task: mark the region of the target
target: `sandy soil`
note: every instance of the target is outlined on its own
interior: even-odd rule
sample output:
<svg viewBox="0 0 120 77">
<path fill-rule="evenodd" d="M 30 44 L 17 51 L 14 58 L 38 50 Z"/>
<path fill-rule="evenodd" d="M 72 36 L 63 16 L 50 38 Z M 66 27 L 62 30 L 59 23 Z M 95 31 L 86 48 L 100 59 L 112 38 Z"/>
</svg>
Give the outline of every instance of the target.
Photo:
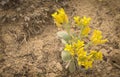
<svg viewBox="0 0 120 77">
<path fill-rule="evenodd" d="M 95 0 L 60 0 L 57 2 L 54 0 L 11 0 L 7 2 L 4 3 L 5 0 L 0 0 L 0 77 L 119 77 L 120 75 L 120 4 L 120 0 L 101 0 L 103 1 Z M 56 9 L 61 7 L 64 8 L 70 19 L 77 15 L 80 16 L 87 16 L 92 18 L 91 27 L 94 29 L 98 29 L 102 31 L 105 38 L 106 38 L 110 41 L 109 42 L 103 45 L 97 47 L 96 49 L 102 51 L 104 55 L 104 60 L 100 62 L 96 62 L 91 70 L 85 71 L 78 70 L 77 72 L 71 73 L 66 69 L 65 68 L 65 63 L 61 60 L 61 56 L 60 56 L 63 46 L 60 41 L 56 36 L 57 28 L 53 22 L 51 15 Z"/>
</svg>

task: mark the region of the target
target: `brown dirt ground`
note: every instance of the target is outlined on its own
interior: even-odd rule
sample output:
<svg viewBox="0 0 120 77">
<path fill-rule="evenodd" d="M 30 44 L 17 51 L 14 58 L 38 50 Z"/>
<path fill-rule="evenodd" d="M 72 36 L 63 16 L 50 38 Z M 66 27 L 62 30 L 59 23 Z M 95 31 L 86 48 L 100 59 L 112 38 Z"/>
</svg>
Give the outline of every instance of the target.
<svg viewBox="0 0 120 77">
<path fill-rule="evenodd" d="M 120 0 L 101 0 L 103 1 L 95 0 L 60 0 L 57 2 L 54 0 L 8 0 L 10 1 L 4 3 L 5 0 L 0 0 L 0 77 L 120 77 Z M 104 56 L 104 61 L 100 62 L 96 62 L 91 70 L 87 71 L 82 71 L 71 73 L 67 70 L 65 68 L 65 63 L 61 60 L 61 56 L 60 56 L 63 46 L 60 41 L 56 36 L 57 29 L 51 17 L 51 15 L 56 9 L 62 7 L 63 7 L 69 16 L 69 18 L 74 18 L 72 17 L 76 15 L 81 16 L 87 16 L 92 18 L 91 27 L 94 29 L 98 29 L 102 31 L 105 38 L 106 38 L 110 41 L 109 42 L 103 45 L 97 47 L 96 49 L 102 51 L 105 57 Z"/>
</svg>

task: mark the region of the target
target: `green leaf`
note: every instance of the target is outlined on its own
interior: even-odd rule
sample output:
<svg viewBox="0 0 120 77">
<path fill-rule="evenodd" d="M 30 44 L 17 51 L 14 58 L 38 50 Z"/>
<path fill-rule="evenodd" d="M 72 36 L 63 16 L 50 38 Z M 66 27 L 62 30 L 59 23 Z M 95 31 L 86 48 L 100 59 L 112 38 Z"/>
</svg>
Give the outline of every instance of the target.
<svg viewBox="0 0 120 77">
<path fill-rule="evenodd" d="M 71 56 L 69 52 L 65 51 L 62 51 L 61 55 L 62 59 L 62 60 L 66 62 L 71 60 Z"/>
<path fill-rule="evenodd" d="M 64 39 L 67 43 L 71 38 L 71 36 L 65 31 L 59 31 L 58 33 L 57 31 L 57 36 L 62 39 Z"/>
<path fill-rule="evenodd" d="M 69 71 L 72 73 L 76 70 L 75 63 L 74 61 L 71 61 L 69 65 Z"/>
</svg>

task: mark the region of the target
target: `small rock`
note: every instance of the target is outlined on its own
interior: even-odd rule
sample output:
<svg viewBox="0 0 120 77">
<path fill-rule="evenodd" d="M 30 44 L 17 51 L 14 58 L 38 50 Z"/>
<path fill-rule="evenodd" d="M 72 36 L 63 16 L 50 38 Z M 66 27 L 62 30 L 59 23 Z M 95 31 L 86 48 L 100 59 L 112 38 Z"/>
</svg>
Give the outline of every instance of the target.
<svg viewBox="0 0 120 77">
<path fill-rule="evenodd" d="M 108 51 L 106 49 L 102 48 L 100 51 L 106 56 L 108 56 Z"/>
<path fill-rule="evenodd" d="M 24 18 L 25 21 L 30 21 L 30 17 L 26 16 Z"/>
<path fill-rule="evenodd" d="M 15 21 L 16 19 L 17 18 L 12 18 L 12 21 Z"/>
<path fill-rule="evenodd" d="M 49 73 L 48 76 L 45 77 L 56 77 L 56 74 L 54 73 Z"/>
<path fill-rule="evenodd" d="M 56 64 L 56 68 L 61 71 L 63 70 L 62 66 L 59 62 L 57 63 Z"/>
<path fill-rule="evenodd" d="M 111 73 L 112 69 L 111 65 L 110 67 L 109 65 L 106 69 L 106 73 L 109 74 Z"/>
<path fill-rule="evenodd" d="M 16 9 L 17 11 L 18 12 L 22 9 L 20 7 Z"/>
<path fill-rule="evenodd" d="M 101 69 L 97 69 L 98 73 L 99 72 L 103 71 Z"/>
<path fill-rule="evenodd" d="M 113 50 L 113 47 L 109 47 L 110 50 Z"/>
<path fill-rule="evenodd" d="M 108 67 L 107 68 L 108 71 L 112 70 L 112 67 L 110 66 Z"/>
</svg>

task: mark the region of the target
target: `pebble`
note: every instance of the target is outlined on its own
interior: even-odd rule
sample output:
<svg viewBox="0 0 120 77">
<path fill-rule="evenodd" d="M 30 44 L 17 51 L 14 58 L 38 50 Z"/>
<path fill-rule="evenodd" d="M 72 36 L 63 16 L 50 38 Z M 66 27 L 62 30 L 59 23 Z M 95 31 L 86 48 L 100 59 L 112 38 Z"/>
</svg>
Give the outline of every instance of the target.
<svg viewBox="0 0 120 77">
<path fill-rule="evenodd" d="M 16 9 L 18 13 L 20 10 L 21 12 L 21 8 L 20 7 Z"/>
<path fill-rule="evenodd" d="M 25 21 L 30 21 L 30 17 L 26 16 L 24 18 Z"/>
<path fill-rule="evenodd" d="M 60 71 L 64 70 L 63 69 L 62 66 L 59 62 L 57 63 L 56 64 L 56 68 Z"/>
<path fill-rule="evenodd" d="M 108 51 L 106 49 L 102 48 L 100 51 L 106 56 L 108 56 Z"/>
<path fill-rule="evenodd" d="M 56 74 L 54 73 L 49 73 L 48 76 L 45 77 L 56 77 Z"/>
</svg>

